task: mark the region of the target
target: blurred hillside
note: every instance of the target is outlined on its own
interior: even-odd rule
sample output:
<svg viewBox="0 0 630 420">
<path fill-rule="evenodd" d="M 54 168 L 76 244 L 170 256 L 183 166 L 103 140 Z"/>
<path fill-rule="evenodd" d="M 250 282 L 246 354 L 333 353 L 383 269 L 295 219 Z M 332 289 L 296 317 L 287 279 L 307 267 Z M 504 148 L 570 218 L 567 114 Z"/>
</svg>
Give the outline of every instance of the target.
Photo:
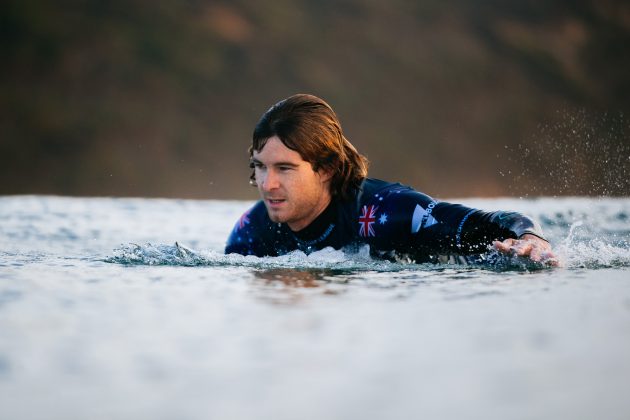
<svg viewBox="0 0 630 420">
<path fill-rule="evenodd" d="M 325 0 L 271 1 L 58 1 L 10 0 L 3 2 L 0 20 L 0 194 L 34 193 L 215 198 L 256 198 L 256 191 L 248 186 L 247 149 L 256 120 L 275 102 L 294 93 L 309 92 L 326 99 L 339 114 L 347 137 L 371 160 L 371 176 L 404 182 L 438 197 L 503 195 L 596 194 L 630 195 L 630 4 L 622 1 L 419 1 Z"/>
</svg>

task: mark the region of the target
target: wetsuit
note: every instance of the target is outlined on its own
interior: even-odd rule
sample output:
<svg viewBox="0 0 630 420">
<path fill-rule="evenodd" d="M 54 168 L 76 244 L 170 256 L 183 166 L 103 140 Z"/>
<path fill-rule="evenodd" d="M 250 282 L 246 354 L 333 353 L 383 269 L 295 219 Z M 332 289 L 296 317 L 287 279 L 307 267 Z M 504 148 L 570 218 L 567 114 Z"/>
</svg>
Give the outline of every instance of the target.
<svg viewBox="0 0 630 420">
<path fill-rule="evenodd" d="M 345 201 L 334 198 L 326 209 L 310 225 L 295 233 L 284 223 L 274 223 L 269 218 L 264 204 L 261 200 L 238 220 L 227 242 L 225 253 L 262 256 L 279 256 L 294 250 L 301 250 L 307 253 L 327 247 L 346 249 L 368 244 L 373 256 L 391 259 L 396 258 L 406 258 L 416 262 L 444 262 L 446 258 L 460 258 L 459 262 L 470 262 L 466 257 L 485 253 L 492 241 L 520 237 L 525 234 L 532 234 L 544 239 L 540 226 L 529 218 L 516 212 L 486 212 L 461 205 L 438 201 L 409 187 L 368 178 L 362 183 L 353 200 Z"/>
</svg>

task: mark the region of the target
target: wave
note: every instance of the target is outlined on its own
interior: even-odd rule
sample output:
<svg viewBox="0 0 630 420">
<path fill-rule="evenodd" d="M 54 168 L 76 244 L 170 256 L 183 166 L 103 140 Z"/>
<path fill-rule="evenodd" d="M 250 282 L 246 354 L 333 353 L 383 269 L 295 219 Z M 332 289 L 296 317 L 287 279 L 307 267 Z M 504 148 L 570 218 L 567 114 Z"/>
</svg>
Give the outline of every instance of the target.
<svg viewBox="0 0 630 420">
<path fill-rule="evenodd" d="M 174 245 L 155 245 L 148 243 L 144 245 L 132 244 L 123 245 L 115 250 L 115 255 L 107 258 L 105 262 L 127 265 L 158 265 L 181 266 L 242 266 L 256 268 L 316 268 L 344 270 L 398 271 L 403 266 L 408 269 L 409 264 L 391 262 L 383 260 L 375 260 L 370 257 L 368 246 L 361 248 L 357 253 L 349 253 L 331 248 L 326 248 L 307 255 L 301 251 L 294 251 L 280 257 L 267 257 L 245 256 L 237 254 L 225 254 L 215 251 L 197 251 L 176 242 Z M 419 263 L 414 265 L 420 267 Z"/>
<path fill-rule="evenodd" d="M 527 259 L 501 254 L 493 249 L 484 254 L 465 259 L 456 257 L 443 258 L 439 264 L 428 263 L 418 264 L 403 258 L 393 261 L 372 258 L 367 245 L 354 252 L 350 252 L 328 248 L 308 254 L 301 251 L 294 251 L 280 257 L 261 257 L 232 254 L 226 255 L 216 251 L 198 251 L 177 243 L 173 245 L 155 245 L 148 243 L 144 245 L 131 244 L 124 245 L 116 249 L 114 255 L 105 259 L 106 262 L 125 265 L 172 266 L 235 266 L 268 269 L 272 268 L 325 269 L 337 272 L 362 271 L 393 272 L 405 270 L 421 271 L 441 270 L 447 268 L 474 269 L 480 268 L 495 271 L 532 271 L 550 268 L 549 265 L 534 262 Z M 611 262 L 617 265 L 630 263 L 630 257 L 620 258 L 599 261 L 599 266 L 608 266 Z M 598 262 L 589 261 L 588 268 L 597 268 Z M 580 266 L 579 262 L 572 261 L 571 266 Z M 580 248 L 580 253 L 589 254 Z"/>
</svg>

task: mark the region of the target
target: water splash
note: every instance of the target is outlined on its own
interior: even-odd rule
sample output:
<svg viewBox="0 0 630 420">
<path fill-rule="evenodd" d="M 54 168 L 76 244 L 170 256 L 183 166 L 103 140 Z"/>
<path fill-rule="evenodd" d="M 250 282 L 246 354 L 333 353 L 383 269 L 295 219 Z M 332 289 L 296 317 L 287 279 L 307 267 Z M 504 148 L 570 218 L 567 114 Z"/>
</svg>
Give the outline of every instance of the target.
<svg viewBox="0 0 630 420">
<path fill-rule="evenodd" d="M 581 220 L 571 223 L 566 237 L 562 242 L 557 251 L 564 263 L 565 267 L 574 269 L 579 268 L 588 268 L 593 269 L 630 267 L 630 243 L 627 239 L 616 240 L 616 235 L 605 235 L 600 232 L 592 232 L 592 228 Z"/>
<path fill-rule="evenodd" d="M 508 178 L 510 194 L 521 196 L 572 196 L 577 195 L 600 196 L 626 196 L 630 194 L 630 124 L 623 113 L 598 113 L 583 109 L 559 111 L 550 116 L 526 142 L 515 145 L 506 145 L 503 152 L 497 155 L 499 159 L 500 175 Z"/>
<path fill-rule="evenodd" d="M 570 225 L 568 234 L 563 244 L 565 250 L 569 248 L 571 244 L 574 239 L 576 231 L 577 228 L 582 226 L 585 223 L 581 220 L 578 220 Z"/>
<path fill-rule="evenodd" d="M 567 266 L 573 268 L 586 268 L 593 269 L 630 267 L 630 243 L 626 241 L 622 246 L 617 246 L 607 243 L 600 239 L 594 239 L 587 241 L 574 244 L 567 256 Z"/>
<path fill-rule="evenodd" d="M 397 263 L 381 260 L 375 260 L 370 257 L 369 246 L 362 247 L 355 253 L 349 253 L 331 248 L 326 248 L 307 255 L 301 251 L 294 251 L 280 257 L 266 257 L 246 256 L 235 254 L 225 254 L 215 251 L 197 251 L 177 243 L 173 245 L 153 245 L 148 243 L 143 246 L 135 244 L 124 245 L 116 249 L 114 256 L 106 258 L 105 262 L 127 265 L 158 265 L 181 266 L 242 266 L 256 268 L 319 268 L 341 270 L 353 270 L 398 271 L 413 266 L 418 267 L 422 265 Z"/>
<path fill-rule="evenodd" d="M 362 246 L 355 252 L 336 250 L 330 247 L 308 254 L 298 250 L 276 257 L 261 257 L 232 254 L 226 255 L 216 251 L 197 251 L 177 243 L 173 245 L 155 245 L 148 243 L 142 246 L 135 244 L 124 245 L 116 249 L 114 256 L 106 258 L 106 262 L 125 265 L 208 266 L 238 266 L 267 269 L 274 268 L 325 269 L 339 271 L 361 271 L 394 272 L 404 270 L 427 271 L 457 268 L 468 270 L 481 269 L 495 271 L 534 271 L 549 268 L 548 264 L 535 262 L 525 258 L 502 254 L 491 248 L 484 254 L 462 258 L 445 258 L 440 264 L 426 263 L 418 264 L 406 259 L 400 259 L 393 261 L 371 258 L 369 245 Z"/>
</svg>

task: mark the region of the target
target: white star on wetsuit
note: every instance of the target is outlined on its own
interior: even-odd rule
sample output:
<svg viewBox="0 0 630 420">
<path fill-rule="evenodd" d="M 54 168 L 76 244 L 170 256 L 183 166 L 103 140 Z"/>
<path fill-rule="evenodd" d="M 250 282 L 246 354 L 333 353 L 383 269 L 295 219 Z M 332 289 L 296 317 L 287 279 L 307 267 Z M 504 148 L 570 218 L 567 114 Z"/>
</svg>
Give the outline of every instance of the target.
<svg viewBox="0 0 630 420">
<path fill-rule="evenodd" d="M 387 218 L 387 214 L 383 213 L 382 213 L 379 219 L 379 223 L 381 224 L 385 224 L 386 223 L 388 219 Z"/>
</svg>

